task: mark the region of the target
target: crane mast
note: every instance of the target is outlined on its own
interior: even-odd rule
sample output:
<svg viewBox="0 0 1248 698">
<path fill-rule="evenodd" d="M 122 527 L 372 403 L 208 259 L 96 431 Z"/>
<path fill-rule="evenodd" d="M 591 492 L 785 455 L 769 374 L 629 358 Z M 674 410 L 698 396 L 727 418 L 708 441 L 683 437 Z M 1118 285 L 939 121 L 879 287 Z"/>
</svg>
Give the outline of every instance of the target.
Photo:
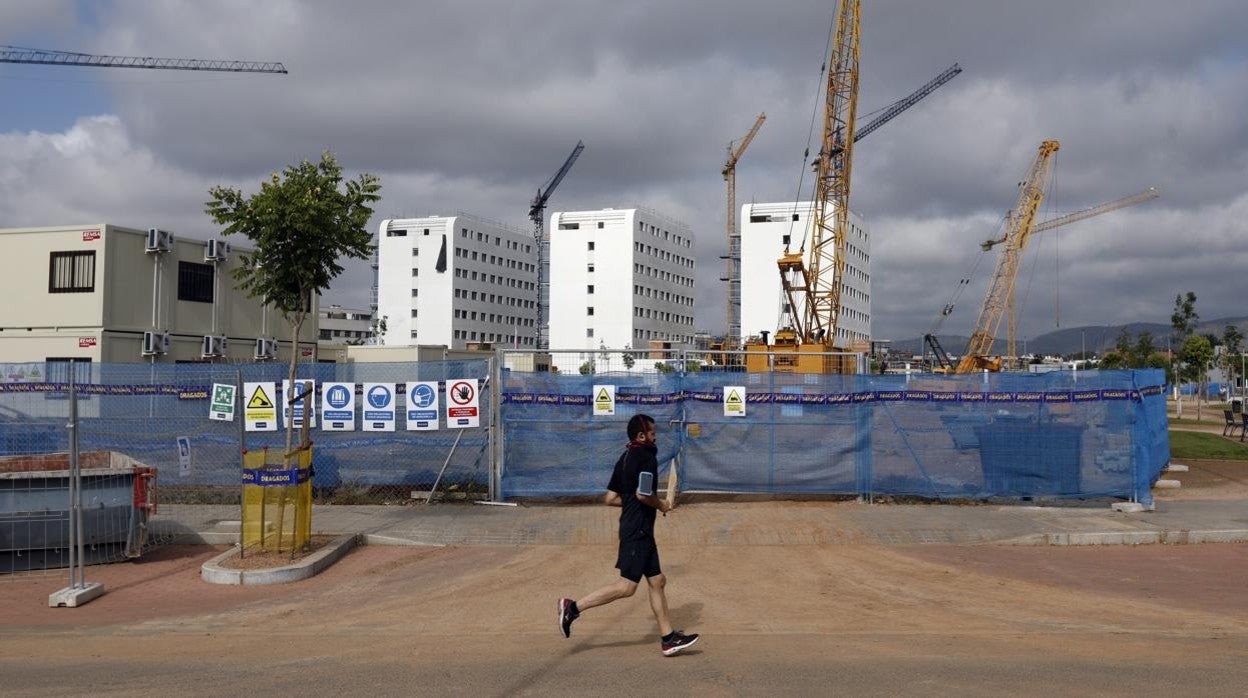
<svg viewBox="0 0 1248 698">
<path fill-rule="evenodd" d="M 735 191 L 736 187 L 735 170 L 736 164 L 759 130 L 766 118 L 765 112 L 760 114 L 749 131 L 739 142 L 728 142 L 728 156 L 722 174 L 727 184 L 727 234 L 728 248 L 725 257 L 727 265 L 725 280 L 728 284 L 727 311 L 727 331 L 724 344 L 725 348 L 731 349 L 736 348 L 741 330 L 741 291 L 740 260 L 741 240 L 736 215 Z"/>
<path fill-rule="evenodd" d="M 787 248 L 778 262 L 790 325 L 777 330 L 776 346 L 822 345 L 825 349 L 838 348 L 837 334 L 841 305 L 840 298 L 847 246 L 850 187 L 859 73 L 859 20 L 860 0 L 841 0 L 827 73 L 826 103 L 821 146 L 816 173 L 816 190 L 808 259 L 803 258 L 803 250 L 791 251 Z"/>
<path fill-rule="evenodd" d="M 549 302 L 549 235 L 545 232 L 544 212 L 548 200 L 584 149 L 583 141 L 578 142 L 557 173 L 539 189 L 530 205 L 529 218 L 534 224 L 534 237 L 538 255 L 537 263 L 538 283 L 537 315 L 535 333 L 535 348 L 539 350 L 548 350 L 548 329 L 547 325 Z"/>
<path fill-rule="evenodd" d="M 1017 202 L 1007 219 L 1004 249 L 1001 254 L 965 354 L 954 372 L 965 373 L 983 369 L 1000 371 L 1000 360 L 989 357 L 1003 316 L 1009 315 L 1010 339 L 1014 337 L 1015 318 L 1013 313 L 1015 284 L 1023 253 L 1033 230 L 1036 215 L 1046 192 L 1052 167 L 1052 156 L 1061 147 L 1057 140 L 1046 140 L 1041 144 L 1025 179 L 1020 185 Z M 1014 355 L 1014 346 L 1009 346 L 1009 355 Z"/>
</svg>

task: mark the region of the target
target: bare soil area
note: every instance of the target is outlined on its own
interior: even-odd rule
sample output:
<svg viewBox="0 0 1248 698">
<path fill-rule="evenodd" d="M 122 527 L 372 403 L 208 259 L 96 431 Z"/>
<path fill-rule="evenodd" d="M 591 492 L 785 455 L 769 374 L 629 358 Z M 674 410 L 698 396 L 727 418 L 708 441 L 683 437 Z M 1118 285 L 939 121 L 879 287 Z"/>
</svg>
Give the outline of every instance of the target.
<svg viewBox="0 0 1248 698">
<path fill-rule="evenodd" d="M 771 693 L 1080 694 L 1164 693 L 1190 695 L 1239 693 L 1248 682 L 1248 545 L 1154 546 L 1104 548 L 880 547 L 861 545 L 661 546 L 671 612 L 676 627 L 704 634 L 701 642 L 681 658 L 662 658 L 644 587 L 636 596 L 585 613 L 566 640 L 555 629 L 555 600 L 562 595 L 577 597 L 615 579 L 613 546 L 486 546 L 431 548 L 360 547 L 314 579 L 277 587 L 225 587 L 199 582 L 198 565 L 216 552 L 202 548 L 172 548 L 143 562 L 88 569 L 88 579 L 106 582 L 107 594 L 79 609 L 48 609 L 45 598 L 62 583 L 41 579 L 0 582 L 0 666 L 8 690 L 46 696 L 82 692 L 152 695 L 173 690 L 188 694 L 351 692 L 367 685 L 371 694 L 635 694 L 637 682 L 620 680 L 622 666 L 668 693 L 723 695 Z"/>
<path fill-rule="evenodd" d="M 1189 467 L 1188 472 L 1164 472 L 1162 478 L 1178 480 L 1182 486 L 1177 489 L 1153 489 L 1153 495 L 1158 499 L 1248 499 L 1248 461 L 1231 461 L 1182 459 L 1181 463 Z"/>
</svg>

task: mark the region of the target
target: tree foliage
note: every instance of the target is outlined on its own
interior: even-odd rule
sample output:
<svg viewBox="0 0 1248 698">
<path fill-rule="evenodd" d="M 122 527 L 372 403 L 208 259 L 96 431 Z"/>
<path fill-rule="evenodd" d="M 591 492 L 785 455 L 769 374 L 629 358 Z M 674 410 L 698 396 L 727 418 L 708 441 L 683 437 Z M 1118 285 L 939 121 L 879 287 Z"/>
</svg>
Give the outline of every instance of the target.
<svg viewBox="0 0 1248 698">
<path fill-rule="evenodd" d="M 1188 338 L 1183 345 L 1179 357 L 1183 365 L 1180 375 L 1184 379 L 1195 382 L 1202 382 L 1207 370 L 1213 359 L 1213 348 L 1206 337 L 1195 335 Z"/>
<path fill-rule="evenodd" d="M 1171 318 L 1171 322 L 1174 334 L 1175 345 L 1182 346 L 1189 336 L 1194 332 L 1199 321 L 1199 316 L 1196 312 L 1194 307 L 1197 297 L 1194 292 L 1188 291 L 1185 296 L 1181 294 L 1176 296 L 1175 303 L 1175 308 Z"/>
<path fill-rule="evenodd" d="M 312 308 L 312 298 L 328 288 L 331 282 L 344 270 L 338 260 L 345 258 L 368 259 L 372 251 L 372 237 L 366 228 L 374 210 L 368 205 L 379 200 L 380 182 L 376 176 L 364 172 L 355 180 L 344 180 L 342 169 L 334 156 L 326 150 L 317 164 L 305 160 L 262 182 L 258 193 L 247 196 L 233 187 L 213 186 L 204 210 L 222 229 L 223 236 L 244 235 L 254 251 L 239 254 L 241 265 L 234 271 L 238 288 L 278 310 L 290 322 L 292 343 L 289 378 L 294 385 L 300 327 Z M 291 443 L 291 426 L 288 420 L 287 453 Z"/>
</svg>

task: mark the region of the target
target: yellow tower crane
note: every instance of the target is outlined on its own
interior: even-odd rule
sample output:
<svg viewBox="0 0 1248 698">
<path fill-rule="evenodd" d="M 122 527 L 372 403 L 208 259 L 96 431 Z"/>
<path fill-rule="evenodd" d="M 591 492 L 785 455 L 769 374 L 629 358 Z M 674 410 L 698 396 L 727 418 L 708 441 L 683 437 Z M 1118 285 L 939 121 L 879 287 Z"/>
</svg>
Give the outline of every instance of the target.
<svg viewBox="0 0 1248 698">
<path fill-rule="evenodd" d="M 750 130 L 741 140 L 727 144 L 728 156 L 722 174 L 727 185 L 727 232 L 726 277 L 720 280 L 727 282 L 727 333 L 722 346 L 728 350 L 736 349 L 741 327 L 741 236 L 736 217 L 735 174 L 736 164 L 759 130 L 766 118 L 765 113 L 760 113 Z"/>
<path fill-rule="evenodd" d="M 1061 147 L 1057 140 L 1046 140 L 1041 144 L 1024 181 L 1020 184 L 1017 202 L 1007 219 L 1003 239 L 1005 246 L 1001 253 L 966 351 L 955 368 L 954 373 L 968 373 L 980 370 L 1000 371 L 1002 358 L 990 356 L 1001 321 L 1006 314 L 1011 315 L 1010 327 L 1014 324 L 1013 315 L 1015 284 L 1022 257 L 1033 230 L 1036 215 L 1047 190 L 1052 167 L 1052 156 Z"/>
<path fill-rule="evenodd" d="M 816 189 L 808 258 L 804 249 L 793 251 L 787 247 L 778 262 L 786 306 L 773 346 L 753 346 L 749 349 L 796 354 L 791 357 L 777 356 L 774 370 L 807 373 L 841 372 L 845 367 L 834 364 L 826 354 L 839 348 L 837 330 L 841 306 L 840 297 L 847 245 L 850 187 L 859 77 L 860 0 L 842 0 L 839 6 L 829 62 L 827 66 L 826 99 L 821 146 L 816 167 Z M 766 355 L 748 355 L 747 370 L 756 371 L 768 370 Z"/>
<path fill-rule="evenodd" d="M 1160 194 L 1155 187 L 1144 191 L 1054 218 L 1034 225 L 1028 237 L 1035 234 L 1157 198 Z M 956 372 L 935 335 L 933 331 L 925 335 L 925 341 L 932 350 L 938 364 L 935 372 Z M 1013 307 L 1008 310 L 1009 321 L 1007 332 L 1008 356 L 1016 356 L 1016 317 Z M 992 250 L 996 245 L 1004 243 L 1010 238 L 1008 231 L 1000 237 L 988 240 L 980 244 L 984 253 Z M 948 316 L 953 308 L 953 304 L 948 304 L 942 312 L 940 320 Z M 987 364 L 984 368 L 999 367 L 999 362 L 992 360 L 981 362 Z M 974 364 L 968 364 L 967 371 L 977 370 Z M 1015 236 L 1015 240 L 1021 239 Z"/>
</svg>

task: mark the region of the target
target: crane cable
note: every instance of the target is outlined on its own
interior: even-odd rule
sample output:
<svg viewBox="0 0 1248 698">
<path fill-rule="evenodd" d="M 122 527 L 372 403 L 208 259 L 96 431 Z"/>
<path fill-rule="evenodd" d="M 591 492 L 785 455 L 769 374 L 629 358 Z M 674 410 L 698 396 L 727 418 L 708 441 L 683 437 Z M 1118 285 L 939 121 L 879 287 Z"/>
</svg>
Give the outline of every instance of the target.
<svg viewBox="0 0 1248 698">
<path fill-rule="evenodd" d="M 980 265 L 989 252 L 981 249 L 968 273 L 962 277 L 930 328 L 927 334 L 936 335 L 944 321 L 952 312 L 961 297 L 969 287 Z"/>
<path fill-rule="evenodd" d="M 804 176 L 809 166 L 808 162 L 810 147 L 813 137 L 814 127 L 818 112 L 820 101 L 819 96 L 826 92 L 823 86 L 836 23 L 836 16 L 835 11 L 829 25 L 828 34 L 825 43 L 825 51 L 820 68 L 808 130 L 808 135 L 800 169 L 796 193 L 794 199 L 795 203 L 801 201 L 801 192 L 804 186 Z M 789 216 L 789 224 L 788 239 L 792 241 L 792 234 L 795 222 L 792 215 Z M 804 234 L 799 253 L 804 252 L 805 236 Z M 785 243 L 784 253 L 789 254 L 789 243 Z M 811 194 L 812 203 L 815 194 Z"/>
</svg>

